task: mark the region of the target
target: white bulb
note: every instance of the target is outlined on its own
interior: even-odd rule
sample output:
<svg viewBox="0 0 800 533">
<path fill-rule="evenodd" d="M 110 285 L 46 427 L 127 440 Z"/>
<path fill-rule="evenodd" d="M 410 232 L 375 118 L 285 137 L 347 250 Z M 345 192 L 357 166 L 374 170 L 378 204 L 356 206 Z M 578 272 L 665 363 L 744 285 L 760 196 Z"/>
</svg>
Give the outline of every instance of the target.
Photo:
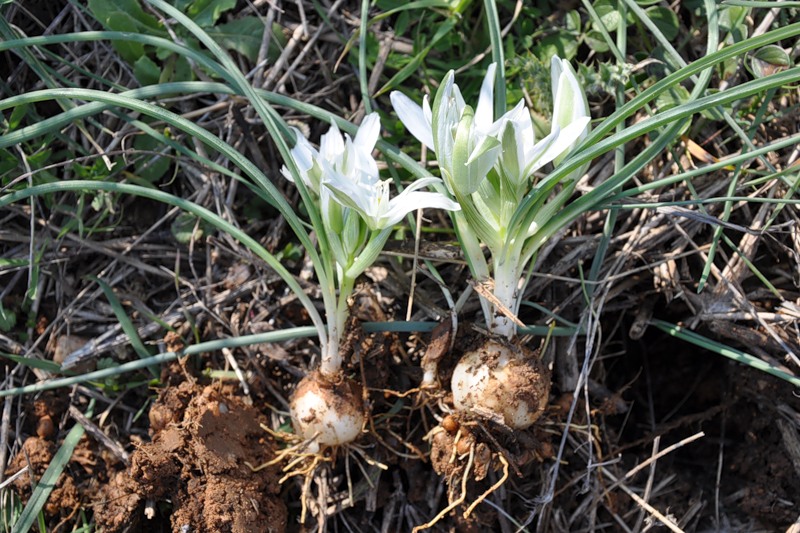
<svg viewBox="0 0 800 533">
<path fill-rule="evenodd" d="M 451 382 L 453 398 L 457 410 L 466 411 L 476 408 L 489 411 L 500 415 L 507 426 L 516 429 L 523 429 L 529 427 L 540 417 L 547 405 L 550 383 L 549 372 L 533 353 L 520 347 L 493 340 L 489 340 L 478 349 L 465 353 L 455 368 Z"/>
<path fill-rule="evenodd" d="M 361 432 L 365 419 L 361 394 L 361 387 L 351 380 L 343 376 L 328 377 L 316 370 L 300 381 L 290 402 L 291 417 L 296 433 L 306 440 L 311 440 L 318 445 L 339 446 L 355 440 Z M 311 450 L 317 450 L 318 446 L 313 446 Z"/>
</svg>

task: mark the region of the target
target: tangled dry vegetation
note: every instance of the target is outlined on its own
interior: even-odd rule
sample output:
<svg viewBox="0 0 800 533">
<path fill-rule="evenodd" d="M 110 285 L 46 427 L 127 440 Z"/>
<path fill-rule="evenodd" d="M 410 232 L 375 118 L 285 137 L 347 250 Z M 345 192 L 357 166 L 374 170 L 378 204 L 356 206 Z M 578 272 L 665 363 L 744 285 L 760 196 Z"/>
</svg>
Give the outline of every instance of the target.
<svg viewBox="0 0 800 533">
<path fill-rule="evenodd" d="M 674 531 L 783 531 L 800 518 L 800 399 L 791 384 L 668 335 L 653 322 L 678 324 L 796 375 L 800 374 L 800 233 L 796 206 L 731 200 L 696 206 L 647 208 L 617 204 L 614 235 L 603 241 L 609 209 L 590 211 L 550 242 L 538 257 L 525 298 L 541 307 L 524 307 L 520 319 L 527 324 L 548 325 L 544 309 L 584 328 L 581 336 L 525 337 L 552 370 L 551 398 L 541 419 L 530 430 L 510 431 L 490 417 L 451 414 L 449 390 L 419 391 L 423 358 L 439 360 L 439 381 L 446 385 L 462 351 L 482 338 L 477 298 L 466 301 L 453 332 L 449 304 L 421 260 L 433 261 L 453 294 L 462 294 L 472 283 L 445 214 L 433 212 L 421 239 L 400 230 L 376 265 L 363 276 L 353 301 L 345 369 L 364 383 L 363 398 L 371 410 L 365 433 L 353 447 L 312 456 L 290 439 L 286 413 L 292 388 L 315 365 L 316 343 L 305 338 L 209 351 L 154 368 L 62 389 L 4 399 L 0 451 L 4 518 L 19 510 L 75 424 L 86 429 L 42 512 L 46 530 L 163 531 L 303 531 L 407 531 L 427 523 L 435 531 L 644 531 L 666 523 Z M 77 348 L 94 342 L 77 372 L 112 367 L 137 356 L 99 279 L 109 286 L 147 346 L 157 352 L 177 351 L 192 344 L 307 325 L 306 312 L 275 274 L 232 237 L 182 219 L 179 210 L 154 201 L 121 195 L 64 192 L 3 208 L 0 214 L 0 286 L 3 308 L 17 311 L 16 325 L 0 334 L 0 352 L 59 363 Z M 349 54 L 359 23 L 359 4 L 340 0 L 318 12 L 321 3 L 240 3 L 231 18 L 257 13 L 282 37 L 282 52 L 268 61 L 237 60 L 255 85 L 327 109 L 357 124 L 364 115 L 357 69 Z M 113 179 L 135 179 L 159 149 L 135 144 L 139 132 L 121 115 L 109 111 L 64 128 L 34 152 L 10 151 L 19 164 L 3 169 L 2 184 L 6 190 L 36 176 L 58 179 L 101 175 L 105 157 L 117 164 Z M 279 256 L 313 298 L 318 291 L 304 255 L 275 211 L 236 182 L 179 157 L 170 156 L 168 170 L 157 186 L 221 214 Z M 295 188 L 280 178 L 281 159 L 246 100 L 211 94 L 160 102 L 231 143 L 264 170 L 291 201 L 297 201 Z M 735 196 L 766 199 L 796 196 L 797 171 L 780 180 L 771 172 L 793 168 L 799 151 L 794 146 L 748 163 L 746 178 L 732 183 L 733 168 L 638 195 L 641 203 Z M 673 148 L 636 177 L 636 185 L 699 166 L 743 149 L 725 123 L 698 119 Z M 69 70 L 48 55 L 38 56 L 77 86 L 107 90 L 97 77 L 125 87 L 137 86 L 131 67 L 107 41 L 51 45 L 48 51 L 81 67 Z M 75 3 L 28 2 L 3 6 L 5 22 L 27 35 L 51 35 L 100 27 Z M 761 107 L 739 111 L 743 120 L 762 119 L 752 133 L 754 145 L 797 133 L 798 92 L 793 88 Z M 377 54 L 366 86 L 373 95 L 394 72 L 385 70 L 389 54 L 411 54 L 413 39 L 394 33 L 391 16 L 369 28 Z M 9 96 L 45 87 L 29 64 L 7 50 L 1 61 L 3 92 Z M 50 367 L 3 359 L 4 390 L 55 377 Z M 443 323 L 434 333 L 367 331 L 360 324 L 397 320 Z M 577 192 L 589 191 L 613 172 L 613 153 L 594 161 Z M 290 109 L 279 108 L 289 124 L 302 125 L 315 140 L 328 126 Z M 606 116 L 614 109 L 609 94 L 589 94 L 594 118 Z M 716 231 L 723 235 L 703 290 L 697 289 Z M 52 101 L 31 106 L 35 116 L 50 117 L 62 105 Z M 599 247 L 608 245 L 603 262 L 588 276 Z M 624 148 L 631 157 L 649 140 L 639 139 Z M 456 28 L 469 40 L 469 25 Z"/>
</svg>

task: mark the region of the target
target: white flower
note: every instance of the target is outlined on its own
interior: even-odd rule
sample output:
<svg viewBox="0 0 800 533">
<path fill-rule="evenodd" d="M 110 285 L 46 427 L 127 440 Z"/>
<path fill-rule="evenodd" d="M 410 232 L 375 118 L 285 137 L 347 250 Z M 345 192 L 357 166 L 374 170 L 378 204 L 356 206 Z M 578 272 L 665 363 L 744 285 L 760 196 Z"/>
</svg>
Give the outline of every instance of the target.
<svg viewBox="0 0 800 533">
<path fill-rule="evenodd" d="M 295 145 L 290 152 L 292 158 L 297 168 L 299 174 L 305 186 L 314 193 L 319 194 L 322 169 L 317 162 L 319 158 L 319 154 L 297 128 L 292 128 L 296 141 Z M 284 165 L 281 170 L 282 175 L 293 184 L 295 180 L 289 169 Z"/>
<path fill-rule="evenodd" d="M 551 64 L 551 79 L 554 103 L 551 133 L 536 143 L 530 112 L 522 101 L 513 109 L 501 117 L 495 124 L 492 132 L 501 142 L 503 152 L 497 163 L 498 170 L 517 186 L 526 185 L 529 177 L 538 169 L 552 161 L 558 164 L 575 145 L 587 135 L 590 118 L 585 96 L 579 84 L 574 71 L 568 61 L 553 56 Z"/>
<path fill-rule="evenodd" d="M 424 208 L 436 208 L 448 210 L 459 210 L 460 206 L 440 193 L 417 191 L 419 189 L 440 181 L 437 177 L 423 178 L 415 181 L 394 198 L 389 199 L 389 180 L 382 181 L 376 180 L 371 182 L 360 176 L 346 176 L 337 173 L 327 176 L 323 183 L 332 193 L 335 199 L 344 206 L 354 209 L 361 215 L 371 230 L 381 230 L 392 226 L 404 218 L 409 212 Z"/>
<path fill-rule="evenodd" d="M 556 156 L 555 161 L 556 166 L 570 150 L 588 135 L 589 129 L 588 124 L 590 116 L 586 95 L 579 83 L 574 69 L 567 60 L 553 57 L 551 61 L 551 78 L 554 106 L 552 120 L 553 130 L 558 126 L 562 130 L 561 135 L 566 139 L 574 137 L 571 142 L 562 142 L 558 144 L 567 145 L 565 149 Z"/>
<path fill-rule="evenodd" d="M 290 152 L 304 183 L 311 191 L 319 195 L 324 194 L 320 187 L 324 176 L 333 173 L 340 173 L 346 175 L 364 174 L 378 180 L 378 166 L 371 154 L 377 141 L 380 131 L 379 117 L 375 112 L 366 116 L 353 140 L 347 133 L 343 137 L 335 122 L 321 138 L 319 152 L 312 146 L 299 130 L 293 128 L 297 142 Z M 281 171 L 285 178 L 294 183 L 293 177 L 285 165 Z"/>
<path fill-rule="evenodd" d="M 399 118 L 413 135 L 435 153 L 448 189 L 452 192 L 456 189 L 463 194 L 473 193 L 492 166 L 499 152 L 498 142 L 487 134 L 492 126 L 493 108 L 493 87 L 497 65 L 491 64 L 482 83 L 478 104 L 474 111 L 466 105 L 459 88 L 454 81 L 454 74 L 451 70 L 445 77 L 438 92 L 432 109 L 425 95 L 422 108 L 398 91 L 391 92 L 390 99 Z M 456 146 L 457 136 L 462 144 Z M 454 165 L 454 155 L 459 164 Z"/>
<path fill-rule="evenodd" d="M 588 133 L 589 113 L 585 97 L 571 66 L 565 59 L 553 58 L 551 69 L 553 95 L 555 104 L 551 133 L 537 143 L 530 114 L 523 101 L 495 121 L 493 111 L 496 64 L 490 65 L 482 83 L 478 103 L 471 120 L 464 116 L 470 114 L 451 71 L 443 81 L 432 110 L 426 96 L 421 107 L 396 90 L 390 96 L 394 108 L 399 118 L 415 137 L 436 153 L 439 164 L 443 170 L 446 184 L 452 191 L 455 186 L 462 194 L 469 194 L 476 191 L 480 183 L 493 166 L 516 186 L 526 185 L 529 177 L 537 170 L 551 161 L 558 161 Z M 466 151 L 467 157 L 455 157 L 460 165 L 453 165 L 454 150 Z M 455 147 L 457 136 L 463 144 Z M 468 129 L 459 133 L 460 128 Z"/>
<path fill-rule="evenodd" d="M 335 123 L 320 139 L 319 152 L 295 129 L 296 145 L 290 152 L 304 184 L 319 197 L 323 220 L 330 231 L 339 232 L 343 229 L 343 213 L 338 205 L 355 210 L 372 230 L 384 229 L 397 223 L 410 212 L 422 208 L 460 209 L 459 205 L 440 193 L 419 191 L 419 189 L 441 181 L 437 178 L 426 178 L 415 181 L 396 197 L 389 200 L 389 181 L 380 181 L 377 163 L 371 154 L 380 135 L 380 122 L 377 112 L 366 116 L 354 138 L 346 134 L 342 135 Z M 284 165 L 282 172 L 287 179 L 294 181 L 288 169 Z M 336 200 L 336 204 L 331 204 L 331 199 Z"/>
</svg>

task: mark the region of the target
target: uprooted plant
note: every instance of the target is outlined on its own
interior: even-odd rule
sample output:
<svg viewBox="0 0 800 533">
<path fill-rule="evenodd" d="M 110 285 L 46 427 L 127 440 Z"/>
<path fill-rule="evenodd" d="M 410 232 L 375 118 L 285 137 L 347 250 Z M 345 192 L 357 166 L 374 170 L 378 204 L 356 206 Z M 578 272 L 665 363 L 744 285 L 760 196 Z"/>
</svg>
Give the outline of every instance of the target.
<svg viewBox="0 0 800 533">
<path fill-rule="evenodd" d="M 318 210 L 312 218 L 324 262 L 315 267 L 323 269 L 329 283 L 322 286 L 327 322 L 327 336 L 323 342 L 320 366 L 300 382 L 291 401 L 292 421 L 298 434 L 316 445 L 339 446 L 355 440 L 365 422 L 359 384 L 342 374 L 342 355 L 340 345 L 348 315 L 348 303 L 356 278 L 375 261 L 386 242 L 393 226 L 413 210 L 424 208 L 459 209 L 457 204 L 440 193 L 417 190 L 440 181 L 437 177 L 417 180 L 396 197 L 389 200 L 389 182 L 380 180 L 377 163 L 371 155 L 381 130 L 378 115 L 373 113 L 366 117 L 356 136 L 342 135 L 335 124 L 322 136 L 319 152 L 295 129 L 296 143 L 291 153 L 300 180 L 296 179 L 286 166 L 283 170 L 284 176 L 297 184 L 308 210 Z"/>
<path fill-rule="evenodd" d="M 446 75 L 431 107 L 426 98 L 421 108 L 398 91 L 390 95 L 396 112 L 412 134 L 435 153 L 447 189 L 463 209 L 452 216 L 473 276 L 478 282 L 490 285 L 491 289 L 481 293 L 481 303 L 490 338 L 475 350 L 465 353 L 455 368 L 451 384 L 455 406 L 459 411 L 474 410 L 489 416 L 496 415 L 501 422 L 514 429 L 523 429 L 532 425 L 545 410 L 550 386 L 549 372 L 536 353 L 515 342 L 517 315 L 525 284 L 525 269 L 537 252 L 535 231 L 570 198 L 583 169 L 577 169 L 563 178 L 558 192 L 538 206 L 536 219 L 526 222 L 514 216 L 518 205 L 539 185 L 535 173 L 549 163 L 559 164 L 573 147 L 588 134 L 590 120 L 586 98 L 569 63 L 554 57 L 551 66 L 554 107 L 551 134 L 536 142 L 530 111 L 523 101 L 495 120 L 493 111 L 496 64 L 490 66 L 484 79 L 476 109 L 466 105 L 452 73 Z M 480 245 L 489 249 L 490 261 L 485 260 Z"/>
</svg>

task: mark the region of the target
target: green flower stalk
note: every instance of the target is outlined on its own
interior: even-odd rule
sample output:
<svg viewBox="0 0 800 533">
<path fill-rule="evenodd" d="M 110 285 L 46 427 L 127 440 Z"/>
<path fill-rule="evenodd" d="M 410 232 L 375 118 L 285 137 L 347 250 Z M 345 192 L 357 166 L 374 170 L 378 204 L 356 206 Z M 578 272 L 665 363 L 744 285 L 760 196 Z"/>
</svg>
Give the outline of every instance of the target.
<svg viewBox="0 0 800 533">
<path fill-rule="evenodd" d="M 319 370 L 312 373 L 299 384 L 291 403 L 293 422 L 298 433 L 323 445 L 340 445 L 354 440 L 360 432 L 364 419 L 359 386 L 341 374 L 342 358 L 340 343 L 348 317 L 348 303 L 357 277 L 373 264 L 386 242 L 393 226 L 413 210 L 425 208 L 459 209 L 458 204 L 440 193 L 418 190 L 441 180 L 434 178 L 419 179 L 394 198 L 389 199 L 389 182 L 380 180 L 377 164 L 372 154 L 380 132 L 379 116 L 373 112 L 365 118 L 355 137 L 343 136 L 335 124 L 321 138 L 319 150 L 315 149 L 299 131 L 295 130 L 296 143 L 291 153 L 297 177 L 286 166 L 282 170 L 283 175 L 298 186 L 307 208 L 316 215 L 311 217 L 318 239 L 322 264 L 314 267 L 325 271 L 319 278 L 330 281 L 321 287 L 327 320 L 326 337 L 321 338 L 322 352 Z"/>
<path fill-rule="evenodd" d="M 491 281 L 492 295 L 488 298 L 480 296 L 487 327 L 497 339 L 478 358 L 465 356 L 456 368 L 453 379 L 454 400 L 458 408 L 480 406 L 503 415 L 507 425 L 524 428 L 539 416 L 542 398 L 546 401 L 546 390 L 529 395 L 529 401 L 507 406 L 517 387 L 506 386 L 524 372 L 518 365 L 536 366 L 528 355 L 519 355 L 519 350 L 506 352 L 516 334 L 515 322 L 526 280 L 525 271 L 541 245 L 533 237 L 539 227 L 559 210 L 570 197 L 583 168 L 562 180 L 560 189 L 542 205 L 533 221 L 524 225 L 515 223 L 514 215 L 523 198 L 537 186 L 536 172 L 549 163 L 560 164 L 580 141 L 588 135 L 590 119 L 586 97 L 570 64 L 564 60 L 552 58 L 551 72 L 554 107 L 550 134 L 536 141 L 530 113 L 523 101 L 495 120 L 493 110 L 496 63 L 490 66 L 483 81 L 477 105 L 474 109 L 466 104 L 451 72 L 444 77 L 431 108 L 426 96 L 421 107 L 400 92 L 392 92 L 391 98 L 395 111 L 411 133 L 435 153 L 446 189 L 462 208 L 451 215 L 473 276 L 479 281 Z M 491 358 L 495 367 L 492 371 L 480 362 Z M 485 260 L 482 245 L 489 249 L 490 261 Z M 533 368 L 534 374 L 544 375 L 545 369 Z"/>
</svg>

